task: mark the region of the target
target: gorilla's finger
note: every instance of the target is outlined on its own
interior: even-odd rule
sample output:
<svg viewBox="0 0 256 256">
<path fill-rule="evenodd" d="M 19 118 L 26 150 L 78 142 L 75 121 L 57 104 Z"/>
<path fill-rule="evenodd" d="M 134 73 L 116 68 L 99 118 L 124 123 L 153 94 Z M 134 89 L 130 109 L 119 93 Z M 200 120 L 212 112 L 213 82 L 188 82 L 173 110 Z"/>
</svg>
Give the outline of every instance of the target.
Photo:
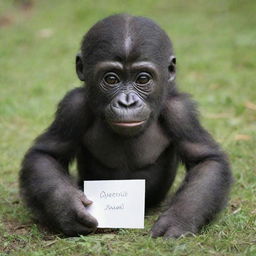
<svg viewBox="0 0 256 256">
<path fill-rule="evenodd" d="M 176 227 L 172 227 L 170 228 L 165 232 L 164 237 L 165 239 L 172 238 L 177 238 L 181 237 L 184 233 L 184 230 L 182 230 Z"/>
<path fill-rule="evenodd" d="M 98 225 L 98 221 L 90 214 L 85 210 L 87 209 L 80 209 L 80 210 L 76 212 L 76 215 L 77 219 L 79 222 L 87 227 L 96 229 Z"/>
<path fill-rule="evenodd" d="M 83 235 L 87 235 L 91 233 L 95 232 L 96 228 L 88 227 L 85 226 L 78 222 L 74 222 L 76 223 L 73 223 L 71 227 L 65 227 L 63 230 L 64 234 L 68 236 L 74 236 Z"/>
<path fill-rule="evenodd" d="M 85 207 L 86 206 L 87 206 L 93 203 L 93 201 L 89 200 L 84 194 L 82 197 L 81 195 L 81 200 Z"/>
<path fill-rule="evenodd" d="M 163 236 L 166 231 L 168 227 L 166 221 L 163 219 L 159 219 L 154 225 L 151 230 L 150 235 L 151 233 L 151 237 L 155 238 L 161 236 Z"/>
</svg>

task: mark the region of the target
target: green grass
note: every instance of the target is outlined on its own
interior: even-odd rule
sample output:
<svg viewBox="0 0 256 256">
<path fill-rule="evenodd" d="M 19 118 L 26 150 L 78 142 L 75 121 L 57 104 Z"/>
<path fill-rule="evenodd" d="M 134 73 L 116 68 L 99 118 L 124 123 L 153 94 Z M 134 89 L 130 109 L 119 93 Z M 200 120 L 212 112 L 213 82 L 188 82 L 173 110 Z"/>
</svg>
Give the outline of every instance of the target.
<svg viewBox="0 0 256 256">
<path fill-rule="evenodd" d="M 256 101 L 255 69 L 256 65 L 256 1 L 240 0 L 194 1 L 164 0 L 124 1 L 112 0 L 89 1 L 46 0 L 36 1 L 32 8 L 25 10 L 14 6 L 12 1 L 0 1 L 0 65 L 0 233 L 0 255 L 24 255 L 29 256 L 54 255 L 145 255 L 149 256 L 162 255 L 256 255 L 256 111 L 255 107 Z M 178 62 L 178 82 L 181 89 L 192 94 L 198 103 L 203 124 L 221 144 L 229 156 L 232 163 L 235 180 L 228 206 L 213 225 L 207 226 L 199 235 L 175 240 L 151 239 L 148 234 L 153 221 L 157 218 L 159 211 L 146 218 L 146 228 L 142 230 L 119 230 L 114 232 L 100 233 L 86 237 L 70 238 L 54 235 L 31 221 L 31 217 L 19 200 L 17 178 L 21 159 L 34 138 L 51 122 L 57 103 L 67 91 L 80 84 L 74 72 L 74 57 L 78 49 L 83 34 L 98 20 L 111 14 L 122 12 L 151 17 L 155 20 L 166 30 L 173 40 Z M 180 181 L 183 173 L 176 179 Z"/>
</svg>

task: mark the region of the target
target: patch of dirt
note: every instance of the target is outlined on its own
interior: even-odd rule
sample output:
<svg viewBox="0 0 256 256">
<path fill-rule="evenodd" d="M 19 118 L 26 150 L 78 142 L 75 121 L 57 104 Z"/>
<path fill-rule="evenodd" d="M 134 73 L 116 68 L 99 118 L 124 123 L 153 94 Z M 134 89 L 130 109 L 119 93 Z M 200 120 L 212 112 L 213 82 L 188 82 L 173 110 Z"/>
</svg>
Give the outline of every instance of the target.
<svg viewBox="0 0 256 256">
<path fill-rule="evenodd" d="M 14 1 L 15 5 L 16 5 L 21 9 L 25 11 L 27 11 L 31 9 L 34 5 L 35 1 L 33 0 L 16 0 Z"/>
<path fill-rule="evenodd" d="M 6 10 L 4 14 L 0 16 L 0 28 L 4 27 L 8 27 L 17 23 L 20 22 L 20 21 L 18 17 L 22 18 L 27 17 L 30 15 L 35 3 L 35 1 L 33 0 L 15 0 L 14 3 L 13 8 Z"/>
<path fill-rule="evenodd" d="M 7 16 L 1 16 L 0 19 L 0 27 L 6 27 L 12 25 L 12 24 L 14 21 L 13 17 L 9 15 L 5 15 Z"/>
<path fill-rule="evenodd" d="M 97 229 L 95 233 L 96 234 L 117 234 L 118 233 L 118 229 L 104 228 L 100 228 L 102 229 Z"/>
<path fill-rule="evenodd" d="M 13 251 L 23 248 L 26 246 L 26 241 L 19 238 L 18 235 L 24 235 L 28 233 L 29 231 L 27 227 L 30 225 L 21 225 L 20 223 L 12 221 L 7 220 L 3 220 L 2 222 L 6 231 L 7 232 L 4 232 L 3 236 L 0 236 L 0 251 L 1 251 L 8 254 L 12 252 Z"/>
<path fill-rule="evenodd" d="M 22 237 L 23 235 L 26 239 L 27 238 L 31 237 L 31 229 L 35 222 L 31 220 L 31 221 L 24 224 L 16 220 L 11 220 L 4 219 L 2 222 L 4 227 L 4 231 L 3 235 L 0 236 L 0 252 L 4 252 L 4 253 L 8 254 L 14 251 L 17 251 L 26 247 L 27 245 L 27 240 Z M 56 235 L 53 234 L 49 232 L 49 230 L 44 227 L 40 225 L 38 225 L 39 231 L 41 232 L 42 236 L 42 242 L 44 242 L 46 246 L 50 246 L 56 242 Z"/>
<path fill-rule="evenodd" d="M 7 232 L 7 233 L 12 234 L 25 234 L 29 231 L 25 232 L 26 229 L 29 229 L 30 226 L 31 228 L 32 223 L 22 224 L 17 221 L 13 220 L 9 220 L 6 219 L 2 220 L 2 222 L 4 225 Z"/>
<path fill-rule="evenodd" d="M 0 243 L 1 243 L 0 247 L 0 251 L 4 253 L 9 254 L 14 251 L 16 251 L 18 250 L 26 247 L 26 241 L 18 239 L 19 238 L 15 238 L 10 241 L 6 242 L 8 241 L 2 240 L 2 238 L 0 238 Z"/>
</svg>

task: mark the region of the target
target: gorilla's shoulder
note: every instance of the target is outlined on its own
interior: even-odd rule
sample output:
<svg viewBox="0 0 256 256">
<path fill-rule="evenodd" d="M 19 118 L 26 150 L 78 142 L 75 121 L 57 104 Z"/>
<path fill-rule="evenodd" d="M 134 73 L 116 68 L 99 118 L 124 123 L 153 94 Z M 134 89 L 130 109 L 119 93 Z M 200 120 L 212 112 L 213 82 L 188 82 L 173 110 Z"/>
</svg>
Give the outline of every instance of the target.
<svg viewBox="0 0 256 256">
<path fill-rule="evenodd" d="M 74 108 L 78 108 L 84 105 L 86 101 L 87 96 L 86 89 L 83 87 L 78 87 L 73 89 L 69 91 L 68 91 L 62 100 L 59 105 L 62 107 L 67 107 L 72 109 Z"/>
</svg>

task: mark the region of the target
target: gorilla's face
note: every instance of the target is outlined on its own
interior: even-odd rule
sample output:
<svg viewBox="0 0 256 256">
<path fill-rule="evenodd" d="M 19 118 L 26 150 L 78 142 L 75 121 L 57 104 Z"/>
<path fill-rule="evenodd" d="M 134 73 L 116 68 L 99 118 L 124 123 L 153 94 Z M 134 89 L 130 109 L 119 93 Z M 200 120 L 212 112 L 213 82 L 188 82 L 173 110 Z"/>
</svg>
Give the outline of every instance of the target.
<svg viewBox="0 0 256 256">
<path fill-rule="evenodd" d="M 147 124 L 152 114 L 152 108 L 150 105 L 150 97 L 158 90 L 157 85 L 158 78 L 157 75 L 157 69 L 152 62 L 136 62 L 126 65 L 119 62 L 108 61 L 100 63 L 96 66 L 97 75 L 100 79 L 98 85 L 99 89 L 109 101 L 104 110 L 104 116 L 106 121 L 115 132 L 125 135 L 133 135 L 141 131 Z"/>
</svg>

